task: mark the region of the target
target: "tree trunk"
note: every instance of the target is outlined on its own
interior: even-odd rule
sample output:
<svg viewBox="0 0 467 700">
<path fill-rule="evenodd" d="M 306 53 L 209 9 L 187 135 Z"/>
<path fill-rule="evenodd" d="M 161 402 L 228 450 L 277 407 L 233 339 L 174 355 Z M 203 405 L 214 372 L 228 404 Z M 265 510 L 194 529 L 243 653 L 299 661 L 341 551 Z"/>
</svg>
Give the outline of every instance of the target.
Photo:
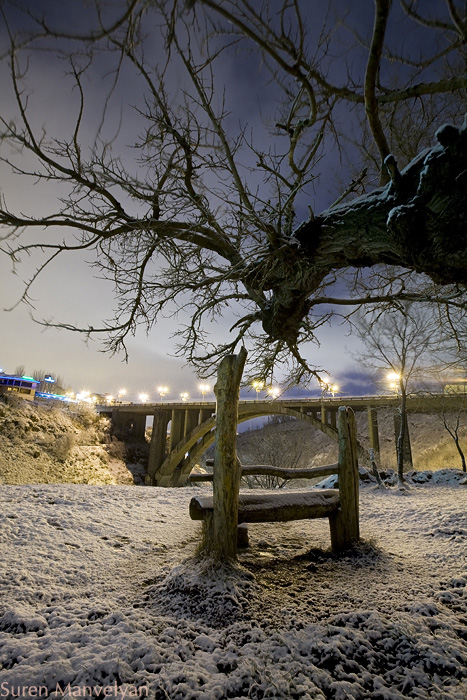
<svg viewBox="0 0 467 700">
<path fill-rule="evenodd" d="M 403 391 L 401 396 L 400 419 L 399 433 L 397 439 L 397 465 L 398 481 L 399 485 L 402 485 L 404 481 L 404 451 L 406 435 L 407 416 L 406 397 L 405 391 Z"/>
<path fill-rule="evenodd" d="M 241 474 L 240 464 L 236 452 L 236 438 L 238 415 L 238 407 L 240 383 L 247 354 L 243 347 L 237 355 L 226 356 L 220 363 L 215 391 L 217 400 L 216 415 L 216 429 L 213 477 L 213 514 L 206 521 L 204 552 L 222 561 L 235 560 L 237 552 L 237 525 L 238 497 Z"/>
<path fill-rule="evenodd" d="M 294 234 L 295 246 L 288 246 L 272 263 L 269 258 L 251 266 L 249 277 L 252 284 L 274 292 L 261 313 L 263 328 L 273 338 L 296 343 L 303 320 L 313 306 L 313 295 L 330 272 L 345 268 L 359 268 L 382 264 L 393 265 L 428 275 L 435 283 L 446 284 L 467 282 L 467 144 L 467 124 L 461 131 L 452 126 L 441 127 L 436 134 L 440 145 L 418 155 L 401 174 L 400 181 L 330 209 L 299 226 Z"/>
<path fill-rule="evenodd" d="M 465 472 L 467 471 L 466 465 L 466 461 L 465 456 L 461 447 L 460 448 L 460 443 L 458 435 L 456 433 L 455 441 L 456 447 L 460 456 L 462 465 L 462 469 L 464 473 Z"/>
<path fill-rule="evenodd" d="M 374 448 L 370 448 L 369 451 L 369 457 L 372 468 L 372 471 L 378 484 L 381 488 L 384 488 L 384 485 L 380 476 L 378 466 L 375 460 L 375 453 Z"/>
<path fill-rule="evenodd" d="M 404 481 L 404 471 L 407 467 L 413 469 L 413 462 L 408 421 L 407 400 L 406 387 L 401 385 L 400 389 L 401 395 L 401 402 L 399 412 L 394 415 L 394 422 L 396 446 L 397 467 L 398 481 L 399 485 L 402 485 Z"/>
<path fill-rule="evenodd" d="M 447 413 L 443 411 L 442 417 L 444 426 L 448 432 L 455 442 L 456 448 L 460 456 L 461 460 L 462 468 L 463 472 L 467 472 L 466 465 L 466 461 L 464 453 L 460 445 L 459 435 L 460 417 L 460 410 L 456 417 L 456 424 L 454 428 L 450 427 L 448 418 Z"/>
</svg>

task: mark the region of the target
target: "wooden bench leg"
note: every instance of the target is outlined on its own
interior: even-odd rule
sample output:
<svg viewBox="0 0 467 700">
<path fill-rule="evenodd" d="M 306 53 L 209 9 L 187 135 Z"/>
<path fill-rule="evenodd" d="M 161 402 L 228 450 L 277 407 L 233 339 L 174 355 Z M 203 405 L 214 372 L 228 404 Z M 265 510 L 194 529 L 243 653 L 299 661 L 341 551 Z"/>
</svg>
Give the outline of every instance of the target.
<svg viewBox="0 0 467 700">
<path fill-rule="evenodd" d="M 355 416 L 352 410 L 345 407 L 339 407 L 338 412 L 339 469 L 339 483 L 340 507 L 338 511 L 329 517 L 332 550 L 338 552 L 347 548 L 359 540 L 359 483 Z"/>
</svg>

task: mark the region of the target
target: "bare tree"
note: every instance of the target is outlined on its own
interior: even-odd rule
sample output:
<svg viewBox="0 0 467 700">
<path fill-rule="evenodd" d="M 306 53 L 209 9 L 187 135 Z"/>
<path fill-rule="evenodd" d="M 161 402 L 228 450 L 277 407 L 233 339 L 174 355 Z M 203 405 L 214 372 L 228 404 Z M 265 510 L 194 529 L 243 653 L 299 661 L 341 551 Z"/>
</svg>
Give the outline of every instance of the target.
<svg viewBox="0 0 467 700">
<path fill-rule="evenodd" d="M 458 410 L 455 414 L 444 412 L 442 414 L 443 425 L 446 429 L 454 441 L 457 450 L 460 458 L 463 472 L 467 472 L 467 468 L 465 454 L 460 442 L 460 436 L 461 418 L 462 414 L 465 414 L 465 406 Z"/>
<path fill-rule="evenodd" d="M 275 466 L 273 467 L 296 469 L 302 465 L 305 449 L 304 439 L 297 439 L 297 435 L 280 429 L 278 424 L 269 423 L 260 430 L 250 431 L 244 457 L 243 450 L 239 451 L 240 460 L 246 465 L 250 462 L 257 464 Z M 268 475 L 251 475 L 243 478 L 248 488 L 259 488 L 278 489 L 284 487 L 289 481 L 280 477 Z"/>
<path fill-rule="evenodd" d="M 400 398 L 397 444 L 397 465 L 399 486 L 404 480 L 405 446 L 408 440 L 407 403 L 407 395 L 414 387 L 416 382 L 426 379 L 427 373 L 433 373 L 434 352 L 439 348 L 439 329 L 437 315 L 431 308 L 423 309 L 405 301 L 384 315 L 382 312 L 362 314 L 354 320 L 355 328 L 365 347 L 361 360 L 381 373 L 390 374 L 389 379 Z"/>
<path fill-rule="evenodd" d="M 69 389 L 63 377 L 59 375 L 51 375 L 50 372 L 42 369 L 35 369 L 31 375 L 39 382 L 38 390 L 47 393 L 66 394 Z"/>
<path fill-rule="evenodd" d="M 153 1 L 123 0 L 110 7 L 99 0 L 84 5 L 80 31 L 63 26 L 47 14 L 47 3 L 23 1 L 25 10 L 18 22 L 18 7 L 4 9 L 5 31 L 2 55 L 9 78 L 1 108 L 1 155 L 3 167 L 19 178 L 25 195 L 19 207 L 4 195 L 0 210 L 0 223 L 6 233 L 2 246 L 15 264 L 27 255 L 40 259 L 22 298 L 29 302 L 31 285 L 57 257 L 84 251 L 100 275 L 112 282 L 117 302 L 115 314 L 102 324 L 79 326 L 70 319 L 54 325 L 88 334 L 103 333 L 108 351 L 126 350 L 126 339 L 140 324 L 150 331 L 161 313 L 180 313 L 180 352 L 205 371 L 243 343 L 249 348 L 249 363 L 267 379 L 276 363 L 292 358 L 291 381 L 318 372 L 307 353 L 323 324 L 344 308 L 408 301 L 433 301 L 452 308 L 464 308 L 467 261 L 466 227 L 467 129 L 431 122 L 433 113 L 456 118 L 464 101 L 467 78 L 465 63 L 467 13 L 461 1 L 440 2 L 431 16 L 420 2 L 376 0 L 373 20 L 368 24 L 352 6 L 344 23 L 337 2 L 323 3 L 323 11 L 300 0 L 257 4 L 248 0 Z M 42 105 L 30 84 L 40 85 L 44 61 L 50 74 L 66 67 L 56 95 L 74 107 L 74 116 L 56 123 L 53 104 Z M 427 133 L 437 128 L 437 144 L 408 162 L 410 149 L 400 129 L 408 118 L 417 120 L 422 147 Z M 223 315 L 228 306 L 238 315 L 224 344 L 210 343 L 207 322 Z M 339 157 L 346 161 L 360 159 L 359 176 L 338 191 L 329 182 L 344 180 Z M 36 210 L 28 204 L 27 181 L 53 197 Z M 373 155 L 364 158 L 352 143 L 363 141 L 363 127 L 376 145 Z M 371 157 L 379 174 L 379 188 L 351 199 L 367 189 Z M 254 76 L 254 90 L 245 75 Z"/>
<path fill-rule="evenodd" d="M 439 408 L 439 415 L 444 427 L 453 440 L 461 462 L 461 468 L 465 473 L 467 470 L 466 457 L 461 442 L 461 434 L 465 425 L 465 418 L 467 406 L 467 394 L 465 391 L 465 385 L 462 384 L 458 385 L 449 384 L 445 386 L 445 392 L 444 396 L 438 393 L 436 396 Z"/>
</svg>

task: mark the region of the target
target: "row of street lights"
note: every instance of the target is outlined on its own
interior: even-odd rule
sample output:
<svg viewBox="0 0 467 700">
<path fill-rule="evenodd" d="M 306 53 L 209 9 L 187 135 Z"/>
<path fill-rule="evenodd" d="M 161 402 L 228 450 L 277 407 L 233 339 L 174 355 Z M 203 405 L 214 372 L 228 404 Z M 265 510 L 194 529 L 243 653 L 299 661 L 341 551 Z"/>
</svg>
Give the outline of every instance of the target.
<svg viewBox="0 0 467 700">
<path fill-rule="evenodd" d="M 328 393 L 330 393 L 334 399 L 335 394 L 339 392 L 339 387 L 337 384 L 328 382 L 329 383 L 323 382 L 322 382 L 320 386 L 321 386 L 321 398 L 325 398 L 323 397 Z"/>
<path fill-rule="evenodd" d="M 258 401 L 260 393 L 264 390 L 269 398 L 276 399 L 279 395 L 281 390 L 277 387 L 265 387 L 265 383 L 261 381 L 254 381 L 252 385 L 256 392 L 256 398 Z M 109 404 L 113 404 L 117 400 L 120 404 L 123 400 L 127 393 L 126 389 L 121 388 L 117 394 L 117 399 L 112 395 L 106 395 L 106 402 Z M 208 393 L 212 390 L 210 384 L 200 384 L 198 387 L 202 397 L 202 401 L 204 402 Z M 169 388 L 166 386 L 158 386 L 157 389 L 161 403 L 169 393 Z M 148 393 L 139 393 L 138 398 L 141 403 L 147 403 L 150 397 Z M 189 400 L 190 396 L 188 392 L 179 393 L 181 402 L 186 402 Z"/>
<path fill-rule="evenodd" d="M 117 392 L 117 399 L 111 394 L 106 395 L 106 402 L 109 404 L 113 404 L 117 400 L 118 404 L 122 402 L 127 393 L 127 390 L 122 388 Z M 157 392 L 159 395 L 161 403 L 169 393 L 169 387 L 161 385 L 157 387 Z M 198 385 L 204 402 L 206 395 L 211 389 L 210 385 L 206 384 Z M 138 395 L 138 398 L 141 403 L 147 403 L 149 399 L 149 394 L 143 392 Z M 180 398 L 182 402 L 187 402 L 191 396 L 186 392 L 180 393 Z"/>
<path fill-rule="evenodd" d="M 276 399 L 280 392 L 280 389 L 276 387 L 270 387 L 266 388 L 264 381 L 253 381 L 252 385 L 256 392 L 256 400 L 259 400 L 259 395 L 264 389 L 269 397 L 270 396 L 272 399 Z"/>
<path fill-rule="evenodd" d="M 252 387 L 256 393 L 256 400 L 259 400 L 261 392 L 265 391 L 267 396 L 273 400 L 277 398 L 281 392 L 280 388 L 272 386 L 266 387 L 265 382 L 261 380 L 256 380 L 252 382 Z M 83 391 L 76 394 L 67 394 L 71 399 L 79 403 L 85 403 L 90 404 L 97 403 L 98 399 L 87 391 Z M 339 386 L 331 382 L 321 382 L 321 398 L 324 398 L 326 394 L 331 394 L 333 398 L 339 391 Z M 401 374 L 396 372 L 392 372 L 387 375 L 390 389 L 398 393 L 400 389 L 401 378 Z M 106 401 L 109 405 L 117 402 L 121 403 L 127 394 L 126 388 L 122 388 L 118 391 L 116 399 L 113 395 L 106 395 Z M 204 403 L 207 394 L 212 390 L 210 384 L 200 384 L 198 387 Z M 166 385 L 161 385 L 156 388 L 162 402 L 169 393 L 169 389 Z M 147 403 L 150 396 L 146 393 L 141 393 L 138 397 L 141 403 Z M 189 401 L 190 396 L 188 392 L 182 392 L 179 399 L 184 403 Z"/>
<path fill-rule="evenodd" d="M 265 392 L 267 397 L 274 400 L 281 394 L 280 388 L 275 386 L 266 386 L 264 381 L 258 380 L 252 381 L 252 387 L 256 393 L 256 400 L 259 400 L 261 392 Z M 339 390 L 339 385 L 332 383 L 321 383 L 322 397 L 329 393 L 334 397 Z M 210 384 L 200 384 L 198 387 L 202 397 L 202 401 L 205 401 L 206 396 L 211 390 Z M 157 388 L 161 403 L 169 393 L 169 387 L 161 385 Z M 123 400 L 127 393 L 126 389 L 120 389 L 117 395 L 117 401 L 120 402 Z M 138 396 L 140 403 L 147 403 L 150 396 L 146 393 L 142 393 Z M 188 392 L 182 392 L 180 395 L 180 400 L 185 403 L 189 400 L 190 396 Z M 116 401 L 113 395 L 107 395 L 106 400 L 110 405 Z"/>
</svg>

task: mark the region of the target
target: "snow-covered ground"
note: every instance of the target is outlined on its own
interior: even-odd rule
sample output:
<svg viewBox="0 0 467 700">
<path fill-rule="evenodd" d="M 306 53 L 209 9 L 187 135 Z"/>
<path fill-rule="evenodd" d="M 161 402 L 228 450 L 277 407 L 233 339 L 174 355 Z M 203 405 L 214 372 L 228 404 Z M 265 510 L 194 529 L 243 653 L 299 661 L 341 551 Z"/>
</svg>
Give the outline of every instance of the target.
<svg viewBox="0 0 467 700">
<path fill-rule="evenodd" d="M 381 491 L 371 485 L 361 488 L 361 545 L 354 551 L 337 557 L 329 553 L 329 532 L 326 520 L 250 526 L 251 548 L 241 553 L 239 568 L 217 569 L 194 559 L 200 525 L 189 520 L 188 502 L 195 489 L 165 489 L 128 486 L 44 485 L 2 486 L 0 525 L 1 578 L 0 619 L 0 697 L 148 697 L 157 699 L 294 698 L 321 700 L 428 698 L 439 700 L 467 700 L 467 485 L 459 483 L 460 472 L 444 472 L 444 479 L 410 486 L 405 493 L 394 488 Z"/>
</svg>

